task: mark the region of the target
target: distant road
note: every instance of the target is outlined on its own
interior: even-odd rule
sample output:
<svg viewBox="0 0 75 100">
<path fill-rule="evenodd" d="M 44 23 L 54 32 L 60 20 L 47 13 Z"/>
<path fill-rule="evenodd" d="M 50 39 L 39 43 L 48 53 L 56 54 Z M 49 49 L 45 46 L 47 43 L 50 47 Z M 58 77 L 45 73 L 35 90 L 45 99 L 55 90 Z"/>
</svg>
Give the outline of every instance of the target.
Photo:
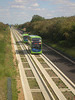
<svg viewBox="0 0 75 100">
<path fill-rule="evenodd" d="M 42 50 L 43 48 L 43 52 L 56 66 L 70 79 L 75 85 L 75 64 L 71 62 L 57 53 L 55 52 L 51 49 L 50 49 L 44 45 L 43 44 Z"/>
</svg>

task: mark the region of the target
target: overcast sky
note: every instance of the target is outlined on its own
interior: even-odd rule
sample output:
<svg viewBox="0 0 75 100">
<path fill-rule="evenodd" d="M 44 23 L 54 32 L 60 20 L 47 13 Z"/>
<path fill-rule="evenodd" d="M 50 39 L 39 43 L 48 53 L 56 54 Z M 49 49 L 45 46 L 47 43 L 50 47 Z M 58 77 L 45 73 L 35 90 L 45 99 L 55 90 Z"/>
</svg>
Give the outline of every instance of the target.
<svg viewBox="0 0 75 100">
<path fill-rule="evenodd" d="M 0 0 L 0 22 L 2 22 L 6 24 L 6 23 L 13 24 L 21 24 L 26 22 L 31 21 L 33 15 L 39 15 L 47 19 L 53 18 L 56 17 L 67 16 L 71 16 L 75 15 L 75 0 Z"/>
</svg>

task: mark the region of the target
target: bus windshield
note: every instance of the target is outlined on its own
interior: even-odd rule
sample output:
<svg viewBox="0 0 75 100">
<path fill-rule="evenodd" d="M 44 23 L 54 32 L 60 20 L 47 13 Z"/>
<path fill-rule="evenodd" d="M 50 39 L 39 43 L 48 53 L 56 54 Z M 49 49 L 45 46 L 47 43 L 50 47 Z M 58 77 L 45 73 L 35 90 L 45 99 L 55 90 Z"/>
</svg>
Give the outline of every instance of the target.
<svg viewBox="0 0 75 100">
<path fill-rule="evenodd" d="M 32 43 L 32 48 L 39 49 L 40 51 L 41 47 L 41 44 L 37 43 Z"/>
<path fill-rule="evenodd" d="M 24 40 L 28 39 L 28 36 L 24 36 L 23 38 Z"/>
</svg>

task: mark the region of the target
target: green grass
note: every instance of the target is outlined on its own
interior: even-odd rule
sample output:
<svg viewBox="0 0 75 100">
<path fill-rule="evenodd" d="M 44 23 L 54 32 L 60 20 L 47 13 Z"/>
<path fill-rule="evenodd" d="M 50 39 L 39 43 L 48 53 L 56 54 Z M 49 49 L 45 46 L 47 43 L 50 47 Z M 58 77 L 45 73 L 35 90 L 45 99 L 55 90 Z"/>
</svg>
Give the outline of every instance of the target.
<svg viewBox="0 0 75 100">
<path fill-rule="evenodd" d="M 32 78 L 28 79 L 29 85 L 31 89 L 38 89 L 39 87 L 37 82 L 36 79 L 32 79 L 34 78 L 30 79 Z"/>
<path fill-rule="evenodd" d="M 62 51 L 68 55 L 74 58 L 75 58 L 75 47 L 68 48 L 60 46 L 57 44 L 53 45 L 50 46 L 57 48 L 55 49 L 57 49 Z"/>
<path fill-rule="evenodd" d="M 44 40 L 44 44 L 45 42 L 46 44 L 55 48 L 59 50 L 72 57 L 75 58 L 75 47 L 71 47 L 63 46 L 58 43 L 56 44 L 52 43 L 48 40 Z"/>
<path fill-rule="evenodd" d="M 33 96 L 33 100 L 45 100 L 45 99 L 42 94 L 41 92 L 34 92 L 32 94 Z"/>
<path fill-rule="evenodd" d="M 13 61 L 12 48 L 11 44 L 10 31 L 7 25 L 6 28 L 4 25 L 4 29 L 0 29 L 0 83 L 3 83 L 1 84 L 0 84 L 0 88 L 3 88 L 1 89 L 0 90 L 0 97 L 5 98 L 4 100 L 7 100 L 7 78 L 10 77 L 11 77 L 12 85 L 11 83 L 12 87 L 12 100 L 17 100 L 17 95 L 16 82 L 15 78 L 17 73 L 16 74 L 16 69 L 15 69 Z M 1 95 L 2 92 L 3 95 Z"/>
</svg>

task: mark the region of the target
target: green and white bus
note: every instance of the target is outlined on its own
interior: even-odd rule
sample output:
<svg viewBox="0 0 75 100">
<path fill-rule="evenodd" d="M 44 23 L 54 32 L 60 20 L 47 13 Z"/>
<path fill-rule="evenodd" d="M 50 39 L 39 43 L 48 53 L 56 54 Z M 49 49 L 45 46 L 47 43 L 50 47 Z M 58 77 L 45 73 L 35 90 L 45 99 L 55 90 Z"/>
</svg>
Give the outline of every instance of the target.
<svg viewBox="0 0 75 100">
<path fill-rule="evenodd" d="M 29 35 L 28 39 L 29 47 L 30 52 L 34 54 L 41 54 L 42 52 L 42 38 L 40 36 L 36 35 Z"/>
<path fill-rule="evenodd" d="M 22 35 L 23 37 L 23 41 L 26 43 L 28 43 L 28 38 L 29 34 L 24 34 Z"/>
</svg>

